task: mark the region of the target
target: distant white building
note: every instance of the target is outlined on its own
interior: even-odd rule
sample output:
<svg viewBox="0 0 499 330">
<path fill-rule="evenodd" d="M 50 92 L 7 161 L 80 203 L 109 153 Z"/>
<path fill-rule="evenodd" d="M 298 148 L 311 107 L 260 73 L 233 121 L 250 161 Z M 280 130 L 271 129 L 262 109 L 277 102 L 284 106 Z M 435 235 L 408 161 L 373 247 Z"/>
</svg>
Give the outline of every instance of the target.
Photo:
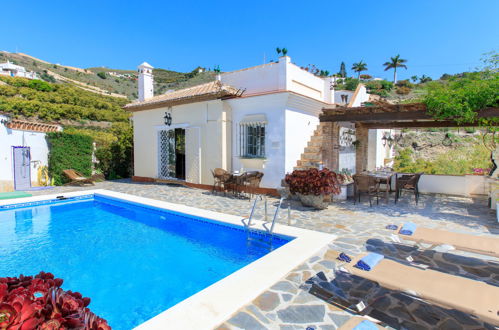
<svg viewBox="0 0 499 330">
<path fill-rule="evenodd" d="M 47 173 L 49 147 L 46 138 L 46 132 L 62 131 L 62 126 L 30 121 L 14 119 L 5 114 L 0 114 L 0 192 L 18 190 L 30 190 L 35 186 L 49 185 Z"/>
<path fill-rule="evenodd" d="M 300 166 L 301 156 L 310 152 L 309 144 L 319 126 L 319 117 L 324 107 L 330 107 L 335 104 L 334 78 L 317 76 L 292 63 L 290 57 L 282 56 L 278 61 L 240 70 L 220 74 L 215 81 L 155 96 L 153 94 L 153 67 L 145 62 L 139 66 L 139 101 L 124 106 L 133 113 L 134 135 L 134 173 L 137 179 L 175 179 L 202 186 L 213 184 L 211 169 L 222 168 L 231 171 L 262 171 L 264 175 L 261 186 L 268 188 L 278 188 L 285 174 Z M 349 95 L 351 106 L 359 106 L 369 98 L 364 86 L 360 84 L 356 91 Z M 345 168 L 355 167 L 355 157 L 343 157 L 339 164 Z M 330 168 L 337 171 L 342 168 Z"/>
<path fill-rule="evenodd" d="M 14 77 L 21 77 L 31 79 L 39 79 L 36 72 L 28 71 L 22 66 L 16 65 L 8 61 L 4 63 L 0 63 L 0 75 L 2 75 Z"/>
</svg>

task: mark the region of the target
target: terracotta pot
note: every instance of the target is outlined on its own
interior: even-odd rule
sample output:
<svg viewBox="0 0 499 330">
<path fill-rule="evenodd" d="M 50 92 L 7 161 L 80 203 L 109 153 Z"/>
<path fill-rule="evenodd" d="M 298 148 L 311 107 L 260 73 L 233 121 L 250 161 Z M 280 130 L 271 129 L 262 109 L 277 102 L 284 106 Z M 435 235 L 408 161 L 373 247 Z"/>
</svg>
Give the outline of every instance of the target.
<svg viewBox="0 0 499 330">
<path fill-rule="evenodd" d="M 313 207 L 317 209 L 326 209 L 328 206 L 331 200 L 331 196 L 329 195 L 303 195 L 299 193 L 295 193 L 300 199 L 301 203 L 305 206 Z"/>
</svg>

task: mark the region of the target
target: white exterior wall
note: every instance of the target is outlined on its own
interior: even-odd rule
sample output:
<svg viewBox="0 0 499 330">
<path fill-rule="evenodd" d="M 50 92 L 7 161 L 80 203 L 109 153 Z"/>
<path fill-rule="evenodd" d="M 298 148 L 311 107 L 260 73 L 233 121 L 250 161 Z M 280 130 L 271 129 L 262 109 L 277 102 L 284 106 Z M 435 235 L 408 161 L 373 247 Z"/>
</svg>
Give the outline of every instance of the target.
<svg viewBox="0 0 499 330">
<path fill-rule="evenodd" d="M 294 64 L 288 63 L 287 67 L 289 78 L 287 89 L 296 93 L 313 98 L 318 100 L 325 101 L 332 99 L 329 95 L 329 97 L 325 94 L 325 90 L 329 89 L 330 85 L 328 82 L 323 79 L 318 77 L 311 73 L 302 69 Z"/>
<path fill-rule="evenodd" d="M 150 110 L 138 111 L 133 114 L 134 132 L 134 172 L 135 176 L 158 178 L 159 170 L 159 156 L 158 132 L 163 129 L 186 128 L 199 128 L 200 151 L 200 165 L 201 169 L 199 181 L 192 183 L 212 184 L 213 180 L 210 170 L 218 167 L 223 168 L 230 158 L 230 140 L 222 141 L 223 136 L 228 137 L 227 130 L 230 123 L 230 108 L 226 107 L 221 100 L 208 101 L 175 106 L 170 109 L 162 108 Z M 172 126 L 164 125 L 164 116 L 166 111 L 172 112 Z M 186 175 L 189 168 L 192 164 L 186 164 Z M 193 155 L 186 155 L 186 161 Z M 186 146 L 186 154 L 191 146 Z"/>
<path fill-rule="evenodd" d="M 284 133 L 285 129 L 285 106 L 288 95 L 284 93 L 265 95 L 248 98 L 228 100 L 226 101 L 232 109 L 233 120 L 232 139 L 234 141 L 232 145 L 232 170 L 256 171 L 260 171 L 264 173 L 260 187 L 265 187 L 274 188 L 280 186 L 280 182 L 285 173 L 285 148 L 286 142 Z M 253 159 L 241 158 L 239 154 L 239 133 L 240 135 L 239 123 L 248 115 L 265 114 L 267 121 L 265 135 L 265 159 Z"/>
<path fill-rule="evenodd" d="M 321 101 L 331 103 L 333 98 L 331 88 L 331 78 L 324 79 L 304 70 L 292 63 L 290 57 L 280 57 L 278 63 L 270 63 L 246 69 L 225 73 L 221 75 L 221 82 L 240 89 L 245 89 L 245 95 L 249 95 L 279 91 L 291 91 Z"/>
<path fill-rule="evenodd" d="M 48 166 L 48 155 L 49 151 L 47 142 L 45 138 L 46 134 L 44 133 L 9 129 L 2 124 L 0 124 L 0 191 L 13 191 L 14 189 L 13 151 L 12 146 L 23 146 L 30 147 L 31 159 L 31 182 L 32 186 L 38 186 L 38 170 L 39 166 Z M 4 116 L 0 116 L 0 120 L 8 118 Z"/>
<path fill-rule="evenodd" d="M 368 135 L 368 145 L 369 143 L 368 152 L 368 157 L 367 170 L 374 170 L 375 168 L 384 167 L 385 165 L 385 159 L 389 159 L 394 157 L 394 149 L 393 145 L 390 149 L 389 145 L 383 146 L 382 142 L 382 138 L 385 133 L 390 133 L 390 130 L 382 129 L 370 129 Z"/>
<path fill-rule="evenodd" d="M 221 82 L 239 89 L 245 89 L 244 94 L 248 95 L 280 90 L 284 89 L 279 87 L 279 63 L 269 63 L 267 64 L 250 68 L 221 74 Z"/>
<path fill-rule="evenodd" d="M 425 174 L 421 176 L 418 187 L 421 193 L 432 193 L 454 195 L 460 196 L 483 195 L 487 195 L 489 190 L 487 179 L 487 176 L 469 175 L 465 175 L 461 176 L 457 175 L 431 175 Z M 400 173 L 399 176 L 404 174 Z M 394 181 L 393 186 L 394 188 Z"/>
<path fill-rule="evenodd" d="M 285 138 L 286 142 L 285 155 L 285 173 L 290 173 L 296 165 L 308 142 L 319 124 L 319 118 L 314 114 L 307 113 L 303 111 L 291 110 L 285 110 Z M 281 177 L 282 180 L 285 177 Z"/>
</svg>

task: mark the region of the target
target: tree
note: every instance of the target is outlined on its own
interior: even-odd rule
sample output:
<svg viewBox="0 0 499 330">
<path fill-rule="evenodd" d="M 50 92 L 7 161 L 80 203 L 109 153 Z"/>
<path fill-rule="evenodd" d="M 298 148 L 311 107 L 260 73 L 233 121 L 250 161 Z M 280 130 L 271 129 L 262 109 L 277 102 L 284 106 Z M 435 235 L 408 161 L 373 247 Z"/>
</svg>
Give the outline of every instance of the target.
<svg viewBox="0 0 499 330">
<path fill-rule="evenodd" d="M 421 84 L 426 83 L 432 81 L 432 78 L 423 74 L 419 79 L 419 80 Z"/>
<path fill-rule="evenodd" d="M 413 75 L 412 77 L 411 75 L 411 79 L 415 84 L 418 80 L 418 76 L 417 75 Z"/>
<path fill-rule="evenodd" d="M 284 48 L 280 51 L 282 51 L 283 56 L 287 56 L 288 51 L 287 48 Z"/>
<path fill-rule="evenodd" d="M 345 64 L 344 62 L 341 62 L 339 74 L 341 78 L 342 76 L 344 79 L 347 75 Z"/>
<path fill-rule="evenodd" d="M 276 49 L 276 51 L 278 56 L 280 56 L 280 55 L 282 51 L 278 46 Z"/>
<path fill-rule="evenodd" d="M 353 64 L 351 69 L 356 72 L 357 72 L 357 79 L 360 79 L 360 74 L 362 71 L 366 71 L 368 70 L 367 65 L 366 63 L 361 60 L 362 61 Z"/>
<path fill-rule="evenodd" d="M 102 79 L 106 79 L 107 78 L 105 72 L 98 72 L 97 75 L 99 77 Z"/>
<path fill-rule="evenodd" d="M 387 71 L 390 69 L 394 69 L 394 76 L 393 83 L 395 84 L 397 80 L 397 68 L 403 68 L 407 69 L 407 66 L 403 63 L 407 63 L 406 59 L 401 59 L 399 54 L 394 57 L 390 57 L 390 61 L 386 62 L 383 64 L 385 67 L 385 71 Z"/>
</svg>

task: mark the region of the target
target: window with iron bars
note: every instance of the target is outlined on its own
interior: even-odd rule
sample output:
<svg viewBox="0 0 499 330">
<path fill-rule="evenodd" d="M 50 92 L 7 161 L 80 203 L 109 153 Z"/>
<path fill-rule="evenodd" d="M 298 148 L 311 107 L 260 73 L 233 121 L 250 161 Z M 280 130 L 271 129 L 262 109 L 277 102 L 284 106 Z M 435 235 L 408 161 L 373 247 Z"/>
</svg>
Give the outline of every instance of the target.
<svg viewBox="0 0 499 330">
<path fill-rule="evenodd" d="M 265 158 L 265 124 L 240 124 L 239 144 L 240 148 L 239 153 L 240 157 L 249 158 Z"/>
</svg>

